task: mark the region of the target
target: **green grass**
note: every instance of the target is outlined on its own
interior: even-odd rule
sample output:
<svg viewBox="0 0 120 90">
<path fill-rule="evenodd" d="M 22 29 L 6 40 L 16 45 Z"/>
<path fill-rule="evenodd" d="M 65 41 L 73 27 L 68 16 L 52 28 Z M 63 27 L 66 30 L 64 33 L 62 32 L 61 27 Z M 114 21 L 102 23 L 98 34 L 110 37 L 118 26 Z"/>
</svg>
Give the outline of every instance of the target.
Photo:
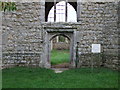
<svg viewBox="0 0 120 90">
<path fill-rule="evenodd" d="M 69 50 L 52 50 L 51 52 L 51 56 L 50 60 L 52 65 L 54 65 L 64 63 L 68 63 L 70 58 L 69 54 Z"/>
<path fill-rule="evenodd" d="M 2 78 L 3 81 L 2 82 L 3 88 L 118 88 L 118 73 L 117 71 L 113 71 L 109 69 L 103 68 L 94 68 L 92 72 L 90 68 L 73 69 L 65 71 L 62 73 L 55 74 L 52 70 L 47 69 L 35 68 L 20 67 L 16 67 L 14 68 L 8 69 L 4 69 L 2 73 L 3 77 Z"/>
</svg>

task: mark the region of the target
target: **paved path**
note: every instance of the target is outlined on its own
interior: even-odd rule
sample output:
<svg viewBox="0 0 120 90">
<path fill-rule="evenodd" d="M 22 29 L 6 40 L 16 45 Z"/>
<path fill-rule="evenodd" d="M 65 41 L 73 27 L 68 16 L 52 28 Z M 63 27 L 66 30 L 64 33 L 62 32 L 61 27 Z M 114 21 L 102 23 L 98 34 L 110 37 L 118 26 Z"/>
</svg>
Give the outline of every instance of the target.
<svg viewBox="0 0 120 90">
<path fill-rule="evenodd" d="M 50 68 L 56 72 L 54 73 L 61 73 L 66 70 L 69 70 L 69 68 Z"/>
</svg>

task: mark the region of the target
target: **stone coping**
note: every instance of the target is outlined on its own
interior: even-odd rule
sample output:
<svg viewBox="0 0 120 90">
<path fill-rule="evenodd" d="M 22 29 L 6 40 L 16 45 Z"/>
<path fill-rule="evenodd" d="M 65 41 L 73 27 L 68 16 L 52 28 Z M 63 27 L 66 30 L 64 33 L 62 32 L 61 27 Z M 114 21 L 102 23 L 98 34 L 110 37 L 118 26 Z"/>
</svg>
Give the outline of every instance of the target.
<svg viewBox="0 0 120 90">
<path fill-rule="evenodd" d="M 81 22 L 42 22 L 39 24 L 46 25 L 81 25 Z"/>
<path fill-rule="evenodd" d="M 42 22 L 41 24 L 44 29 L 77 29 L 79 27 L 76 27 L 82 24 L 79 22 L 74 22 L 76 23 L 72 22 Z"/>
<path fill-rule="evenodd" d="M 44 3 L 45 1 L 48 2 L 53 2 L 55 0 L 0 0 L 3 2 L 11 2 L 9 1 L 14 2 L 19 2 L 23 3 L 32 2 L 40 2 Z M 80 2 L 116 2 L 120 1 L 120 0 L 69 0 L 69 2 L 77 2 L 75 1 Z M 59 1 L 61 0 L 56 0 Z"/>
</svg>

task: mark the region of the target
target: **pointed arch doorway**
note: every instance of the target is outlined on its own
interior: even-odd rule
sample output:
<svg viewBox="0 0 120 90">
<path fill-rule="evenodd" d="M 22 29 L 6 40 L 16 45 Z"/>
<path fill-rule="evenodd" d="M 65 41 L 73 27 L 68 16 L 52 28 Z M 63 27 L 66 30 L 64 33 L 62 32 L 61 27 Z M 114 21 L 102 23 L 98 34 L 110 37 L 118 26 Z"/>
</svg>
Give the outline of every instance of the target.
<svg viewBox="0 0 120 90">
<path fill-rule="evenodd" d="M 54 37 L 62 35 L 62 36 L 67 37 L 70 41 L 70 55 L 69 59 L 70 57 L 69 64 L 69 68 L 74 68 L 75 67 L 76 53 L 76 28 L 67 28 L 63 27 L 65 28 L 57 27 L 58 28 L 52 27 L 54 28 L 49 27 L 45 27 L 45 39 L 44 37 L 45 41 L 44 47 L 43 50 L 44 48 L 43 58 L 44 62 L 43 60 L 44 66 L 46 68 L 51 68 L 50 54 L 51 50 L 51 41 Z"/>
<path fill-rule="evenodd" d="M 57 33 L 59 34 L 55 34 L 50 40 L 51 44 L 50 45 L 51 49 L 50 50 L 50 58 L 51 68 L 69 68 L 70 58 L 70 44 L 71 40 L 69 36 L 63 33 Z"/>
</svg>

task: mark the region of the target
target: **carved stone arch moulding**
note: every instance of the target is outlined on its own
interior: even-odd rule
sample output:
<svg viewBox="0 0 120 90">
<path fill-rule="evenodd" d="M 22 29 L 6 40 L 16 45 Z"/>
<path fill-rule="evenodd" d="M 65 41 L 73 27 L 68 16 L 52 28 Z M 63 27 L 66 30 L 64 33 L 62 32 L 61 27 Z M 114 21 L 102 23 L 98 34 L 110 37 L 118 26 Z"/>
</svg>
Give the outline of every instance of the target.
<svg viewBox="0 0 120 90">
<path fill-rule="evenodd" d="M 45 27 L 44 30 L 46 32 L 45 36 L 45 40 L 44 38 L 45 42 L 44 48 L 43 59 L 42 57 L 43 63 L 45 68 L 51 68 L 50 57 L 50 42 L 53 38 L 57 36 L 62 35 L 66 37 L 70 40 L 70 57 L 69 64 L 70 62 L 69 66 L 70 68 L 74 68 L 75 67 L 76 53 L 76 29 L 74 28 L 64 28 L 66 27 L 62 28 L 61 27 L 59 28 L 60 27 L 56 28 L 55 27 L 53 28 L 49 27 Z"/>
</svg>

